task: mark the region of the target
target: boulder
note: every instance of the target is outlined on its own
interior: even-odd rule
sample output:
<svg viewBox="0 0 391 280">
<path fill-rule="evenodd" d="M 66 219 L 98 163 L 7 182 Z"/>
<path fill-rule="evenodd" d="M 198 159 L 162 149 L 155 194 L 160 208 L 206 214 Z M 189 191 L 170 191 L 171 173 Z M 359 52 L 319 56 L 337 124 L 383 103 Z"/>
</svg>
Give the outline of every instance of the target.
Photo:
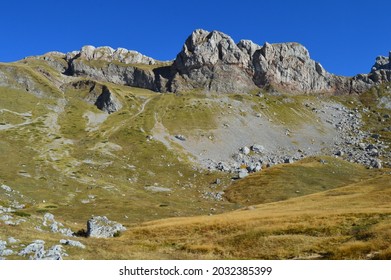
<svg viewBox="0 0 391 280">
<path fill-rule="evenodd" d="M 2 184 L 0 187 L 1 188 L 5 191 L 8 192 L 12 192 L 12 188 L 6 185 Z"/>
<path fill-rule="evenodd" d="M 182 141 L 185 141 L 186 139 L 184 135 L 178 134 L 179 135 L 175 135 L 175 138 Z"/>
<path fill-rule="evenodd" d="M 242 147 L 240 150 L 244 155 L 248 155 L 250 153 L 250 149 L 246 146 Z"/>
<path fill-rule="evenodd" d="M 45 260 L 62 260 L 64 256 L 68 256 L 65 251 L 61 245 L 55 245 L 51 247 L 40 259 Z"/>
<path fill-rule="evenodd" d="M 85 245 L 78 241 L 67 239 L 68 240 L 62 239 L 60 241 L 61 245 L 62 244 L 71 246 L 76 247 L 83 249 L 85 248 Z"/>
<path fill-rule="evenodd" d="M 223 162 L 219 162 L 216 167 L 218 170 L 227 172 L 231 170 L 230 166 L 227 163 Z"/>
<path fill-rule="evenodd" d="M 121 232 L 126 230 L 126 229 L 122 224 L 112 221 L 111 221 L 105 216 L 95 216 L 88 220 L 87 225 L 87 237 L 106 238 L 114 237 L 115 236 Z"/>
<path fill-rule="evenodd" d="M 240 169 L 239 173 L 238 174 L 238 178 L 240 179 L 244 178 L 248 176 L 248 172 L 247 169 Z"/>
<path fill-rule="evenodd" d="M 21 256 L 25 256 L 30 255 L 30 259 L 35 259 L 35 260 L 44 258 L 45 254 L 44 246 L 45 242 L 42 240 L 35 240 L 35 241 L 28 245 L 23 249 L 20 251 L 18 255 Z"/>
<path fill-rule="evenodd" d="M 262 145 L 256 144 L 255 144 L 251 146 L 251 150 L 255 152 L 256 153 L 261 153 L 265 151 L 265 149 Z"/>
<path fill-rule="evenodd" d="M 380 159 L 373 159 L 370 164 L 370 167 L 380 169 L 382 168 L 382 163 Z"/>
</svg>

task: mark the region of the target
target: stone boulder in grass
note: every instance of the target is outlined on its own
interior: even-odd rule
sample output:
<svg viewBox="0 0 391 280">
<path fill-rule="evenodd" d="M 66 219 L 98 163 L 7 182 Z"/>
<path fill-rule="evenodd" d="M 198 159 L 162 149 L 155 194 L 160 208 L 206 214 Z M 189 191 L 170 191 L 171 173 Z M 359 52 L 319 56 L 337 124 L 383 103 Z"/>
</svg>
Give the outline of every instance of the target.
<svg viewBox="0 0 391 280">
<path fill-rule="evenodd" d="M 117 222 L 111 221 L 105 216 L 95 216 L 93 217 L 87 221 L 87 237 L 106 238 L 114 237 L 116 236 L 121 232 L 125 231 L 126 229 L 123 225 Z"/>
</svg>

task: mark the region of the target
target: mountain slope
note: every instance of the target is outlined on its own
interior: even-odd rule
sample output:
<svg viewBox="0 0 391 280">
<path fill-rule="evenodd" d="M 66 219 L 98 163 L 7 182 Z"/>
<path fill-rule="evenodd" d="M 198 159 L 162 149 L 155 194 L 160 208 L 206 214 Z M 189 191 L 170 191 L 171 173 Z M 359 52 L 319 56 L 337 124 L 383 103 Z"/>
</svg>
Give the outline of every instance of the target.
<svg viewBox="0 0 391 280">
<path fill-rule="evenodd" d="M 173 243 L 183 245 L 167 245 L 167 252 L 156 244 L 142 241 L 142 229 L 150 226 L 142 223 L 167 218 L 228 213 L 218 217 L 233 217 L 231 227 L 238 227 L 245 240 L 259 220 L 254 213 L 242 222 L 234 211 L 247 205 L 284 200 L 311 193 L 321 206 L 326 196 L 316 193 L 326 190 L 337 190 L 350 184 L 366 194 L 376 182 L 386 188 L 390 161 L 390 126 L 391 102 L 389 58 L 379 57 L 370 74 L 353 77 L 337 77 L 327 72 L 316 62 L 311 59 L 304 47 L 296 43 L 256 45 L 250 41 L 241 41 L 237 44 L 222 32 L 195 30 L 173 62 L 161 62 L 129 50 L 86 46 L 79 51 L 66 54 L 55 52 L 0 65 L 0 241 L 12 237 L 20 240 L 12 246 L 13 253 L 3 258 L 25 258 L 18 255 L 23 245 L 41 239 L 55 246 L 62 237 L 57 228 L 47 227 L 48 212 L 63 224 L 61 228 L 78 234 L 72 237 L 86 244 L 88 249 L 66 248 L 71 258 L 116 258 L 115 253 L 104 255 L 100 245 L 117 253 L 117 246 L 128 243 L 130 238 L 136 238 L 140 251 L 132 257 L 168 258 L 179 252 L 185 258 L 246 258 L 246 252 L 231 253 L 237 237 L 231 236 L 226 248 L 215 240 L 211 250 L 196 243 L 199 249 L 184 244 L 181 240 L 190 240 L 197 220 L 207 223 L 201 230 L 214 236 L 215 221 L 214 217 L 189 219 L 190 227 L 183 218 L 174 224 L 183 223 L 184 235 L 172 235 Z M 110 241 L 81 238 L 87 220 L 92 216 L 106 216 L 130 228 L 137 227 Z M 286 254 L 271 253 L 268 257 L 251 252 L 247 258 L 288 258 L 299 256 L 291 252 Z M 304 208 L 298 215 L 309 214 L 304 209 L 312 209 L 311 199 L 303 198 L 296 206 Z M 368 205 L 368 216 L 380 210 L 374 197 L 374 204 Z M 274 216 L 275 207 L 271 203 L 262 215 Z M 349 221 L 351 212 L 333 205 Z M 169 239 L 164 224 L 168 221 L 161 221 L 162 234 Z M 141 250 L 144 246 L 154 248 L 144 255 Z M 279 204 L 288 212 L 289 201 Z M 336 253 L 330 257 L 350 258 Z M 325 212 L 319 214 L 320 220 L 327 216 Z M 119 254 L 118 259 L 133 256 Z M 365 256 L 358 252 L 352 258 Z"/>
</svg>

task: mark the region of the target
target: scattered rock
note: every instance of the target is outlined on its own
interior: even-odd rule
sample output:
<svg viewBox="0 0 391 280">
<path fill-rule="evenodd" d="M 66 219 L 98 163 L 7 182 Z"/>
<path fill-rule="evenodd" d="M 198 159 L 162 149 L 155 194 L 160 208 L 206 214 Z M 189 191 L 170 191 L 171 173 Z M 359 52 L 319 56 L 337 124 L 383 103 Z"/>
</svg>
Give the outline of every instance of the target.
<svg viewBox="0 0 391 280">
<path fill-rule="evenodd" d="M 6 185 L 2 184 L 0 187 L 1 188 L 7 192 L 12 192 L 12 188 Z"/>
<path fill-rule="evenodd" d="M 205 192 L 202 194 L 202 198 L 206 199 L 210 200 L 209 199 L 217 201 L 219 201 L 223 200 L 223 198 L 224 192 L 222 191 L 218 191 L 220 192 Z"/>
<path fill-rule="evenodd" d="M 219 162 L 216 167 L 218 171 L 219 170 L 222 171 L 227 172 L 231 170 L 230 166 L 227 163 L 223 162 Z"/>
<path fill-rule="evenodd" d="M 62 260 L 64 256 L 68 256 L 65 251 L 61 245 L 54 245 L 49 249 L 41 259 L 46 260 Z"/>
<path fill-rule="evenodd" d="M 246 146 L 242 147 L 240 150 L 244 155 L 248 155 L 250 153 L 250 149 Z"/>
<path fill-rule="evenodd" d="M 266 150 L 265 149 L 262 145 L 256 144 L 255 144 L 251 146 L 251 150 L 255 152 L 256 153 L 262 153 Z"/>
<path fill-rule="evenodd" d="M 244 178 L 248 176 L 248 172 L 247 169 L 241 169 L 238 174 L 238 178 L 240 179 Z"/>
<path fill-rule="evenodd" d="M 14 251 L 10 249 L 6 249 L 1 252 L 0 250 L 0 255 L 4 257 L 7 256 L 13 255 L 14 253 Z"/>
<path fill-rule="evenodd" d="M 179 135 L 175 135 L 175 138 L 182 141 L 185 141 L 186 139 L 184 135 L 178 134 Z"/>
<path fill-rule="evenodd" d="M 0 240 L 0 251 L 4 250 L 6 248 L 7 242 L 8 241 L 4 241 Z"/>
<path fill-rule="evenodd" d="M 11 244 L 19 242 L 20 241 L 12 237 L 9 237 L 8 240 L 9 243 Z"/>
<path fill-rule="evenodd" d="M 49 213 L 45 213 L 44 217 L 43 218 L 43 226 L 49 228 L 51 232 L 56 233 L 60 233 L 66 236 L 73 236 L 74 234 L 74 232 L 68 228 L 64 227 L 65 226 L 61 223 L 56 221 L 53 214 Z"/>
<path fill-rule="evenodd" d="M 375 168 L 381 169 L 382 167 L 382 163 L 380 159 L 373 159 L 370 164 L 370 167 Z"/>
<path fill-rule="evenodd" d="M 122 224 L 112 221 L 111 221 L 105 216 L 95 216 L 93 217 L 87 221 L 87 237 L 106 238 L 108 238 L 113 237 L 117 235 L 121 232 L 126 230 L 126 229 Z"/>
<path fill-rule="evenodd" d="M 288 163 L 289 164 L 294 162 L 294 160 L 290 157 L 288 157 L 284 159 L 284 163 Z"/>
<path fill-rule="evenodd" d="M 83 249 L 85 249 L 85 245 L 78 241 L 67 239 L 68 240 L 62 239 L 60 241 L 61 245 L 62 244 L 71 246 L 76 247 Z"/>
<path fill-rule="evenodd" d="M 341 150 L 338 151 L 334 154 L 337 156 L 343 156 L 344 154 L 345 153 Z"/>
<path fill-rule="evenodd" d="M 147 186 L 143 188 L 147 189 L 146 190 L 154 192 L 171 192 L 171 190 L 172 189 L 163 187 L 155 186 Z"/>
<path fill-rule="evenodd" d="M 35 240 L 34 242 L 28 245 L 23 249 L 20 251 L 18 255 L 21 256 L 25 256 L 30 255 L 30 259 L 32 259 L 36 260 L 41 259 L 45 257 L 45 253 L 44 246 L 45 242 L 42 240 Z"/>
</svg>

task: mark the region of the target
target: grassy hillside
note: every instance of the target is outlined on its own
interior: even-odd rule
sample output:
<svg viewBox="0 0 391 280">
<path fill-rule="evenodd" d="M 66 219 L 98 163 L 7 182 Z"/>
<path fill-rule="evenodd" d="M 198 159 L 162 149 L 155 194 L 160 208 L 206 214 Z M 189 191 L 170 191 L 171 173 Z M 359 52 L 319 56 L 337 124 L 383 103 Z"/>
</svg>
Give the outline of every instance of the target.
<svg viewBox="0 0 391 280">
<path fill-rule="evenodd" d="M 147 223 L 132 229 L 119 238 L 120 247 L 114 247 L 112 252 L 113 256 L 117 253 L 118 258 L 122 255 L 119 248 L 126 248 L 129 253 L 125 258 L 139 257 L 148 258 L 194 258 L 201 259 L 205 258 L 230 259 L 291 259 L 295 258 L 313 259 L 387 259 L 391 258 L 390 242 L 391 218 L 391 185 L 389 181 L 389 175 L 380 175 L 378 177 L 344 187 L 281 202 L 258 205 L 254 207 L 220 215 L 189 218 L 178 218 Z"/>
<path fill-rule="evenodd" d="M 225 193 L 228 200 L 246 205 L 250 205 L 284 200 L 340 187 L 356 182 L 362 181 L 379 174 L 379 170 L 370 170 L 360 165 L 347 162 L 336 158 L 323 156 L 325 157 L 308 158 L 296 163 L 291 164 L 279 165 L 266 169 L 262 172 L 253 174 L 243 180 L 239 180 L 231 185 Z"/>
<path fill-rule="evenodd" d="M 120 236 L 110 240 L 75 237 L 88 247 L 84 250 L 66 247 L 70 259 L 289 259 L 297 258 L 342 259 L 391 258 L 390 241 L 390 174 L 388 169 L 373 170 L 331 157 L 310 157 L 292 164 L 276 165 L 237 181 L 232 180 L 235 174 L 209 170 L 196 161 L 204 142 L 209 144 L 209 153 L 215 146 L 231 156 L 227 150 L 238 152 L 238 146 L 268 132 L 281 131 L 265 139 L 273 144 L 278 136 L 291 145 L 294 137 L 300 140 L 302 131 L 311 126 L 318 134 L 312 142 L 319 142 L 334 137 L 326 134 L 334 129 L 330 123 L 327 127 L 308 103 L 321 107 L 322 99 L 312 96 L 291 96 L 267 94 L 262 98 L 253 94 L 243 95 L 202 95 L 197 91 L 180 94 L 161 94 L 147 90 L 62 75 L 40 60 L 29 59 L 22 63 L 0 64 L 0 74 L 5 82 L 0 86 L 0 185 L 5 184 L 13 189 L 12 195 L 0 188 L 0 206 L 9 207 L 16 201 L 26 206 L 12 213 L 13 217 L 27 219 L 19 225 L 7 225 L 0 219 L 0 240 L 12 236 L 19 239 L 17 246 L 39 239 L 45 240 L 48 246 L 57 244 L 64 236 L 35 229 L 42 224 L 43 215 L 49 212 L 55 215 L 56 219 L 74 231 L 85 230 L 87 220 L 93 215 L 104 215 L 125 225 L 129 229 Z M 378 92 L 369 92 L 353 102 L 353 97 L 338 97 L 334 100 L 361 109 L 381 105 L 380 117 L 372 111 L 364 118 L 365 124 L 376 132 L 383 131 L 389 125 L 388 110 L 377 101 L 388 96 L 385 88 Z M 94 99 L 104 85 L 121 105 L 121 109 L 111 114 L 100 111 L 94 105 Z M 191 151 L 176 137 L 179 133 L 187 138 L 187 145 L 199 145 Z M 87 87 L 76 88 L 76 83 L 96 84 L 96 93 Z M 243 134 L 237 143 L 231 141 L 238 131 Z M 383 140 L 389 141 L 388 132 L 381 132 Z"/>
</svg>

